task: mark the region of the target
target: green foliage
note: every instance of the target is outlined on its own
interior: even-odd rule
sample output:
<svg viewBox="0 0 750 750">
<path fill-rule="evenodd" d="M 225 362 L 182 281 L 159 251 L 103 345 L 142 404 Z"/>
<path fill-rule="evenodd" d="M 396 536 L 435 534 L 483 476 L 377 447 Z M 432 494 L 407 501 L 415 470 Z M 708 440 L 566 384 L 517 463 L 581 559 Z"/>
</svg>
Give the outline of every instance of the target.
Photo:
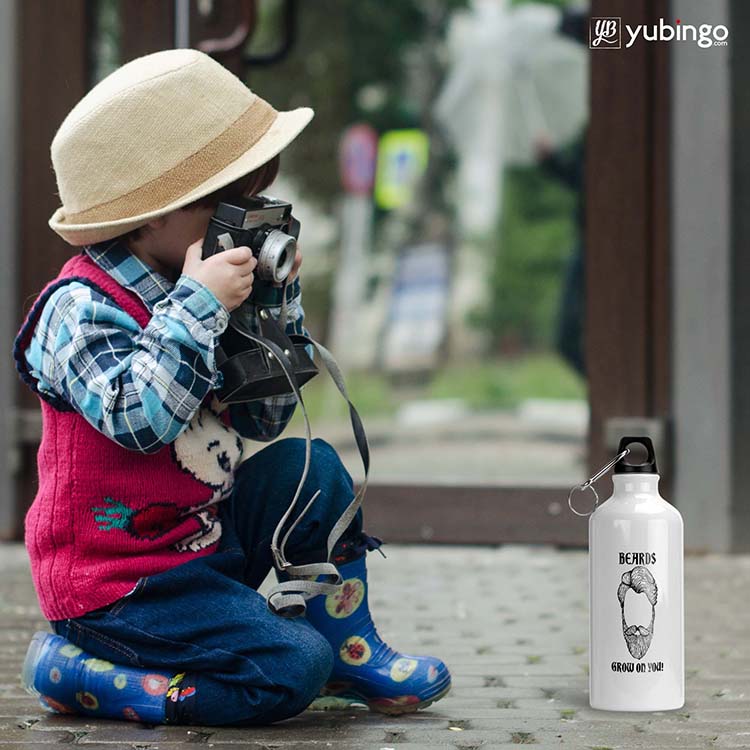
<svg viewBox="0 0 750 750">
<path fill-rule="evenodd" d="M 464 398 L 474 409 L 512 408 L 527 398 L 586 399 L 585 382 L 561 358 L 553 354 L 535 354 L 511 359 L 478 363 L 470 367 L 459 365 L 443 368 L 435 377 L 429 388 L 429 396 L 436 398 Z"/>
<path fill-rule="evenodd" d="M 490 301 L 486 308 L 475 312 L 472 323 L 488 329 L 497 347 L 512 350 L 547 349 L 552 344 L 556 322 L 559 312 L 561 288 L 567 262 L 576 240 L 573 212 L 575 204 L 575 193 L 568 189 L 536 167 L 506 169 L 504 189 L 504 208 L 498 240 L 489 248 L 490 280 Z"/>
<path fill-rule="evenodd" d="M 511 0 L 511 5 L 518 5 L 525 4 L 531 2 L 542 4 L 546 4 L 553 5 L 558 7 L 563 8 L 572 4 L 571 0 Z"/>
<path fill-rule="evenodd" d="M 347 391 L 361 416 L 386 416 L 394 413 L 397 407 L 397 400 L 385 376 L 368 372 L 345 372 Z M 321 419 L 329 420 L 334 419 L 343 421 L 348 419 L 348 408 L 328 376 L 324 371 L 303 387 L 302 393 L 309 416 L 313 423 Z M 305 429 L 301 411 L 298 407 L 290 424 L 295 428 Z"/>
</svg>

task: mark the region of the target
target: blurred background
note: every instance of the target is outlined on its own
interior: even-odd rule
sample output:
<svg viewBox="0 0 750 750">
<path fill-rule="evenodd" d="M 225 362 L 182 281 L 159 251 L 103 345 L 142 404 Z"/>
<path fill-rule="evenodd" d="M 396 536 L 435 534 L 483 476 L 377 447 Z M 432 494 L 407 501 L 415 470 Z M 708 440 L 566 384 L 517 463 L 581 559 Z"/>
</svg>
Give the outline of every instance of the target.
<svg viewBox="0 0 750 750">
<path fill-rule="evenodd" d="M 160 49 L 191 46 L 211 54 L 279 110 L 310 105 L 317 115 L 299 138 L 282 153 L 280 175 L 266 194 L 291 201 L 301 226 L 303 304 L 310 333 L 332 350 L 346 374 L 352 398 L 363 416 L 372 449 L 371 485 L 366 505 L 369 531 L 392 541 L 586 544 L 586 521 L 567 510 L 568 490 L 609 459 L 623 434 L 649 434 L 655 442 L 665 495 L 685 516 L 687 548 L 697 552 L 750 550 L 750 480 L 742 450 L 750 440 L 748 301 L 742 282 L 750 277 L 745 203 L 750 175 L 750 153 L 743 139 L 750 101 L 741 84 L 749 56 L 738 42 L 750 27 L 750 8 L 738 0 L 398 0 L 317 0 L 68 0 L 64 3 L 10 0 L 0 3 L 0 232 L 5 263 L 1 340 L 8 357 L 0 371 L 3 409 L 0 535 L 20 540 L 24 514 L 36 491 L 36 452 L 41 429 L 39 404 L 13 371 L 11 341 L 39 291 L 73 251 L 46 226 L 58 203 L 49 154 L 49 142 L 68 111 L 91 87 L 123 62 Z M 589 17 L 616 17 L 624 24 L 723 23 L 731 32 L 727 44 L 702 48 L 692 42 L 643 41 L 618 48 L 590 47 Z M 356 480 L 362 479 L 345 405 L 323 374 L 303 389 L 314 433 L 336 445 Z M 303 433 L 298 414 L 284 436 Z"/>
</svg>

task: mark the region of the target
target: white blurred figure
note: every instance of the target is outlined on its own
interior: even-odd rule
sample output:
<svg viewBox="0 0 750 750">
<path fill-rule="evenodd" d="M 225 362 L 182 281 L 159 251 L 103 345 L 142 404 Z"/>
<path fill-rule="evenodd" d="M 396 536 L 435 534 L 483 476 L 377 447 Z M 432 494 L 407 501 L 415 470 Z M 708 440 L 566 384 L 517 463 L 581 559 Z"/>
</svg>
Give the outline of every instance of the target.
<svg viewBox="0 0 750 750">
<path fill-rule="evenodd" d="M 505 165 L 526 165 L 534 162 L 534 141 L 540 132 L 546 133 L 555 147 L 562 145 L 579 132 L 587 117 L 587 50 L 559 33 L 562 11 L 554 6 L 531 3 L 511 7 L 508 0 L 472 0 L 471 9 L 455 13 L 449 28 L 447 43 L 450 59 L 450 67 L 445 84 L 434 106 L 435 116 L 444 128 L 459 157 L 457 208 L 461 228 L 469 234 L 485 235 L 495 230 L 502 203 L 502 174 Z"/>
</svg>

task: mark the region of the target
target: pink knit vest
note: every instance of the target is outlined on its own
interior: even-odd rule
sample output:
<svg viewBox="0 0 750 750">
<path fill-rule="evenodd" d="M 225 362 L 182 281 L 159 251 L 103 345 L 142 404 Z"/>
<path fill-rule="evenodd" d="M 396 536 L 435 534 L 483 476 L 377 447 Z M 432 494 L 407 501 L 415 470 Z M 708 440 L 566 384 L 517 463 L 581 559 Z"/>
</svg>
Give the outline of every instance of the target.
<svg viewBox="0 0 750 750">
<path fill-rule="evenodd" d="M 14 356 L 20 376 L 40 398 L 43 421 L 42 437 L 37 456 L 39 482 L 37 494 L 25 518 L 25 541 L 36 591 L 44 618 L 54 620 L 77 617 L 110 603 L 130 592 L 141 577 L 151 575 L 215 551 L 222 533 L 217 503 L 229 496 L 243 451 L 242 439 L 229 423 L 228 410 L 219 412 L 220 405 L 209 392 L 188 427 L 172 443 L 151 454 L 128 450 L 99 432 L 65 402 L 38 391 L 24 355 L 45 302 L 56 288 L 76 278 L 109 297 L 144 329 L 151 317 L 141 298 L 115 281 L 84 252 L 66 261 L 57 277 L 45 286 L 29 312 L 15 340 Z"/>
</svg>

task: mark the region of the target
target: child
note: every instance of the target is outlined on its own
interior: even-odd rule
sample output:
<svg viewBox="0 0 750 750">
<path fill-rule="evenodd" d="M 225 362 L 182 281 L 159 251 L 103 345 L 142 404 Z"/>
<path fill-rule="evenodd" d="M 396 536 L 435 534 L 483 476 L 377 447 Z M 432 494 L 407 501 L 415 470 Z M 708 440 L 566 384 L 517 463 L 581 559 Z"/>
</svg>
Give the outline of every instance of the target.
<svg viewBox="0 0 750 750">
<path fill-rule="evenodd" d="M 14 356 L 21 378 L 40 398 L 44 429 L 38 455 L 39 490 L 25 520 L 25 538 L 40 606 L 55 633 L 36 632 L 23 665 L 23 682 L 48 710 L 155 723 L 247 726 L 278 721 L 302 712 L 319 693 L 354 695 L 374 709 L 397 714 L 427 706 L 447 693 L 451 676 L 441 660 L 395 653 L 378 636 L 368 610 L 365 554 L 381 543 L 363 531 L 359 510 L 331 554 L 345 583 L 333 593 L 308 599 L 306 616 L 286 619 L 271 612 L 257 589 L 272 566 L 270 538 L 293 495 L 304 465 L 305 443 L 300 439 L 281 439 L 243 461 L 243 437 L 269 441 L 281 434 L 295 407 L 293 395 L 227 406 L 212 393 L 224 379 L 215 367 L 214 350 L 229 316 L 251 293 L 256 262 L 248 247 L 232 248 L 202 261 L 201 241 L 218 201 L 259 193 L 274 181 L 281 152 L 312 119 L 309 107 L 280 113 L 210 57 L 193 50 L 170 50 L 135 59 L 100 82 L 70 111 L 51 144 L 52 161 L 63 206 L 51 217 L 49 226 L 79 251 L 38 296 L 15 341 Z M 353 497 L 352 480 L 329 444 L 315 439 L 303 498 L 322 492 L 288 539 L 287 550 L 292 565 L 325 561 L 327 535 Z M 297 256 L 287 289 L 275 288 L 261 301 L 276 317 L 287 294 L 287 332 L 304 332 Z"/>
</svg>

